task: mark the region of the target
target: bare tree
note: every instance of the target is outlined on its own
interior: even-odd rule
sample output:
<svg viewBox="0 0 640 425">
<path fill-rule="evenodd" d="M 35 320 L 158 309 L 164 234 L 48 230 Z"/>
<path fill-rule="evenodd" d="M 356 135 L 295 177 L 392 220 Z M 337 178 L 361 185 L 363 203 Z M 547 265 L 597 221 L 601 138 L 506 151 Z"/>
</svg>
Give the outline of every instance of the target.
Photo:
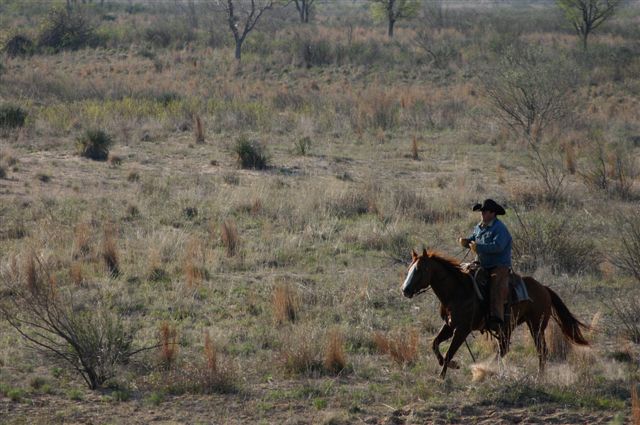
<svg viewBox="0 0 640 425">
<path fill-rule="evenodd" d="M 563 189 L 565 174 L 562 161 L 558 162 L 558 146 L 542 144 L 544 131 L 553 123 L 558 122 L 567 116 L 570 110 L 569 103 L 571 90 L 574 85 L 575 71 L 563 60 L 548 54 L 538 47 L 530 47 L 519 45 L 506 50 L 497 62 L 497 66 L 485 69 L 481 76 L 484 93 L 498 118 L 527 143 L 534 171 L 542 181 L 549 197 L 553 201 L 558 199 Z"/>
<path fill-rule="evenodd" d="M 237 61 L 241 61 L 241 48 L 248 34 L 254 29 L 256 24 L 267 10 L 272 9 L 275 0 L 217 0 L 217 4 L 224 9 L 229 27 L 234 37 L 235 43 L 235 57 Z"/>
<path fill-rule="evenodd" d="M 613 15 L 615 11 L 622 2 L 622 0 L 557 0 L 558 5 L 583 41 L 583 48 L 587 50 L 587 40 L 590 33 L 596 29 L 609 18 Z"/>
<path fill-rule="evenodd" d="M 410 18 L 416 16 L 420 5 L 419 0 L 369 0 L 372 2 L 371 9 L 373 18 L 378 21 L 386 21 L 388 25 L 388 34 L 389 38 L 393 38 L 394 26 L 397 20 Z"/>
<path fill-rule="evenodd" d="M 303 23 L 308 23 L 311 10 L 315 0 L 293 0 L 297 10 L 299 14 L 300 20 Z"/>
</svg>

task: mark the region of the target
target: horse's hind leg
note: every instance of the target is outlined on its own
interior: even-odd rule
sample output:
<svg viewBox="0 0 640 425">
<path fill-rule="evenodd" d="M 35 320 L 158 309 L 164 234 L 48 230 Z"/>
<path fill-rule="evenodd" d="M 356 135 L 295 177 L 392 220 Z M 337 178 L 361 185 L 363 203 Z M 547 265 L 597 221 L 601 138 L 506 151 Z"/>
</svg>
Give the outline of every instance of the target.
<svg viewBox="0 0 640 425">
<path fill-rule="evenodd" d="M 440 366 L 442 366 L 444 362 L 444 359 L 440 352 L 439 347 L 440 343 L 449 339 L 453 334 L 453 329 L 449 325 L 445 323 L 437 335 L 434 339 L 432 343 L 432 349 L 438 360 Z"/>
<path fill-rule="evenodd" d="M 547 355 L 547 349 L 544 332 L 548 322 L 548 317 L 543 316 L 537 324 L 527 320 L 527 325 L 530 331 L 532 337 L 535 343 L 538 355 L 539 361 L 539 374 L 542 374 L 544 372 Z"/>
</svg>

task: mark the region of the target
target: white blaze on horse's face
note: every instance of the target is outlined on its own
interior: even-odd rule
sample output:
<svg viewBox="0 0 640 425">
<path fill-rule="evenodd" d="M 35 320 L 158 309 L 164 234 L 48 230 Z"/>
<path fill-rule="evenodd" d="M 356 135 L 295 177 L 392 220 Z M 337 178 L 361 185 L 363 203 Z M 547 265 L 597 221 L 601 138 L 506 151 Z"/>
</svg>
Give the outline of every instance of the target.
<svg viewBox="0 0 640 425">
<path fill-rule="evenodd" d="M 418 261 L 415 261 L 409 269 L 407 276 L 403 284 L 402 289 L 404 295 L 406 296 L 410 296 L 408 292 L 407 291 L 411 285 L 414 276 L 417 269 Z"/>
</svg>

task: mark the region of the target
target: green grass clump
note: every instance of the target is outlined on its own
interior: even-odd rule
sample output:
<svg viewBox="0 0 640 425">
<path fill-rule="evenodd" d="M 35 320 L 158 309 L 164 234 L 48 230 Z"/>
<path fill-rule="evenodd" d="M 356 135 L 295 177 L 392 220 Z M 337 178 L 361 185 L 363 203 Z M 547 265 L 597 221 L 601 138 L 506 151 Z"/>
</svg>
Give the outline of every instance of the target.
<svg viewBox="0 0 640 425">
<path fill-rule="evenodd" d="M 102 130 L 89 129 L 77 139 L 77 153 L 83 157 L 98 161 L 106 161 L 108 158 L 109 150 L 113 143 L 112 137 Z"/>
<path fill-rule="evenodd" d="M 268 159 L 263 147 L 257 141 L 249 139 L 245 137 L 240 137 L 237 141 L 234 149 L 237 157 L 239 167 L 245 169 L 256 169 L 260 170 L 268 168 Z"/>
<path fill-rule="evenodd" d="M 7 129 L 11 129 L 16 128 L 23 127 L 27 116 L 27 112 L 21 108 L 17 106 L 9 105 L 2 105 L 0 108 L 0 128 Z"/>
</svg>

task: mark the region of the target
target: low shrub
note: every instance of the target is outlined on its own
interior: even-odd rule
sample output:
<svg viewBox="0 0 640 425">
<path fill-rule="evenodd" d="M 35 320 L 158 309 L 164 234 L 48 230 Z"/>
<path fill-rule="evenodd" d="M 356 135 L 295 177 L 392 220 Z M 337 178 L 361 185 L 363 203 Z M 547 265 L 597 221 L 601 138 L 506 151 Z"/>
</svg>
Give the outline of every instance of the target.
<svg viewBox="0 0 640 425">
<path fill-rule="evenodd" d="M 115 375 L 119 365 L 127 363 L 132 356 L 140 351 L 133 348 L 134 333 L 120 316 L 104 305 L 105 299 L 98 293 L 82 301 L 73 291 L 73 285 L 53 278 L 47 266 L 33 254 L 26 257 L 22 267 L 17 266 L 3 272 L 1 291 L 9 295 L 0 300 L 0 316 L 32 346 L 46 353 L 54 356 L 81 375 L 90 389 L 96 389 Z"/>
<path fill-rule="evenodd" d="M 9 105 L 2 105 L 0 108 L 0 128 L 5 129 L 12 129 L 22 127 L 24 126 L 27 115 L 27 112 L 19 106 Z"/>
<path fill-rule="evenodd" d="M 4 46 L 3 50 L 7 56 L 11 57 L 26 56 L 32 54 L 34 51 L 34 44 L 32 40 L 26 36 L 21 34 L 16 34 L 7 41 Z"/>
<path fill-rule="evenodd" d="M 268 159 L 263 147 L 258 141 L 252 140 L 245 137 L 241 137 L 237 141 L 234 149 L 236 154 L 239 167 L 243 169 L 256 169 L 260 170 L 268 168 Z"/>
<path fill-rule="evenodd" d="M 37 44 L 40 47 L 53 50 L 55 52 L 63 50 L 74 50 L 88 46 L 95 46 L 99 44 L 97 36 L 93 27 L 86 16 L 80 13 L 69 13 L 63 9 L 52 9 L 43 24 L 42 29 L 38 37 Z"/>
<path fill-rule="evenodd" d="M 633 276 L 640 283 L 640 219 L 636 211 L 632 210 L 628 212 L 619 212 L 615 217 L 616 224 L 620 230 L 618 247 L 609 255 L 610 261 L 620 270 Z"/>
<path fill-rule="evenodd" d="M 113 143 L 112 137 L 103 130 L 89 129 L 77 139 L 77 153 L 83 157 L 98 161 L 107 161 L 109 154 L 109 150 Z"/>
<path fill-rule="evenodd" d="M 554 212 L 553 214 L 535 213 L 519 216 L 517 222 L 510 226 L 514 242 L 513 249 L 513 257 L 517 270 L 528 273 L 535 271 L 537 267 L 544 265 L 549 266 L 553 274 L 567 273 L 571 274 L 584 273 L 597 273 L 600 260 L 597 249 L 592 239 L 583 237 L 588 233 L 584 228 L 586 224 L 560 212 Z"/>
</svg>

